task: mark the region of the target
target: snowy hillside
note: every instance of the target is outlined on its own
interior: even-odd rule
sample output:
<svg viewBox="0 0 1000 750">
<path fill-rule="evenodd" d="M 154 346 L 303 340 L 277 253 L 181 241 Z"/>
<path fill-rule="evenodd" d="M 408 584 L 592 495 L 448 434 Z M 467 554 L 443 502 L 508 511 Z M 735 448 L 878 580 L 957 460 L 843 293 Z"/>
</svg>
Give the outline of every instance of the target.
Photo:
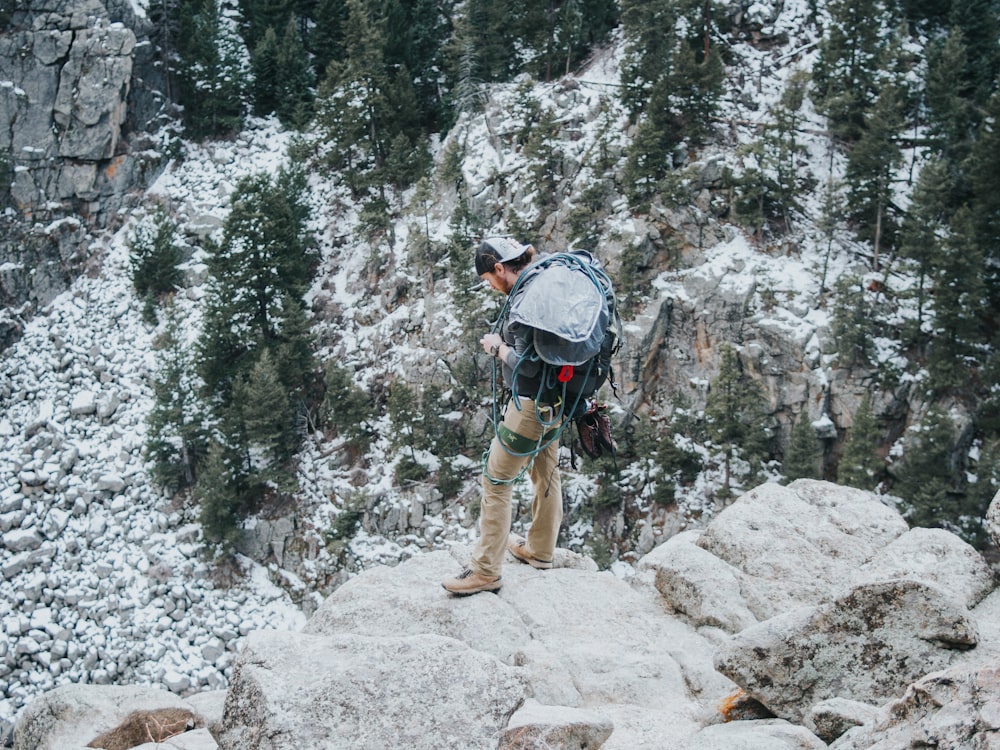
<svg viewBox="0 0 1000 750">
<path fill-rule="evenodd" d="M 240 556 L 236 567 L 223 563 L 204 542 L 191 499 L 166 497 L 151 483 L 144 445 L 152 395 L 156 330 L 145 322 L 129 276 L 128 242 L 144 212 L 137 212 L 117 234 L 94 240 L 92 271 L 30 321 L 21 340 L 3 354 L 0 456 L 5 467 L 0 495 L 0 530 L 3 542 L 0 614 L 7 640 L 0 644 L 1 720 L 10 721 L 30 698 L 63 682 L 160 684 L 180 693 L 220 688 L 247 632 L 270 628 L 296 630 L 329 590 L 359 570 L 475 538 L 473 503 L 477 486 L 478 451 L 487 444 L 486 429 L 468 429 L 470 443 L 456 460 L 465 488 L 454 498 L 442 498 L 431 486 L 397 486 L 389 416 L 380 416 L 371 450 L 362 461 L 352 462 L 341 440 L 310 432 L 298 458 L 294 550 L 258 540 L 261 562 Z M 820 232 L 820 189 L 809 193 L 779 247 L 757 242 L 739 228 L 719 221 L 707 187 L 669 216 L 638 215 L 622 197 L 603 221 L 597 252 L 613 272 L 626 271 L 622 254 L 668 223 L 683 239 L 684 258 L 656 272 L 626 328 L 619 416 L 644 404 L 655 419 L 671 416 L 666 394 L 642 382 L 649 338 L 664 307 L 702 306 L 705 300 L 749 300 L 739 326 L 756 329 L 755 342 L 790 341 L 802 355 L 794 374 L 808 416 L 819 428 L 832 422 L 824 399 L 836 350 L 824 295 L 846 271 L 863 272 L 861 247 L 845 235 Z M 321 251 L 320 267 L 308 296 L 321 360 L 349 368 L 363 387 L 450 380 L 453 364 L 467 354 L 460 333 L 481 328 L 496 310 L 496 300 L 483 293 L 476 315 L 466 316 L 452 302 L 453 283 L 433 270 L 448 260 L 414 258 L 412 236 L 425 230 L 432 243 L 447 244 L 459 193 L 440 178 L 428 207 L 415 206 L 413 189 L 401 198 L 390 241 L 373 248 L 359 227 L 359 207 L 334 173 L 310 173 L 310 226 Z M 522 237 L 546 252 L 565 248 L 571 209 L 597 180 L 593 155 L 604 149 L 619 167 L 630 135 L 617 90 L 623 43 L 620 39 L 574 76 L 543 85 L 526 79 L 490 87 L 482 112 L 465 114 L 435 145 L 438 170 L 453 144 L 461 144 L 465 195 L 494 233 L 541 223 L 539 237 Z M 697 155 L 685 178 L 754 166 L 753 155 L 741 150 L 766 124 L 790 77 L 812 67 L 817 39 L 806 0 L 787 0 L 773 19 L 757 4 L 747 14 L 761 13 L 761 33 L 781 45 L 733 44 L 717 143 Z M 168 165 L 146 197 L 146 210 L 163 201 L 191 239 L 219 232 L 239 177 L 278 170 L 293 138 L 273 120 L 254 120 L 234 141 L 187 144 L 184 159 Z M 704 445 L 693 445 L 705 463 L 695 480 L 677 487 L 676 505 L 668 512 L 652 503 L 636 512 L 635 545 L 613 567 L 623 577 L 631 574 L 629 559 L 680 529 L 709 520 L 723 468 Z M 557 186 L 559 210 L 543 215 L 531 175 L 532 161 L 513 134 L 527 124 L 526 102 L 556 114 L 563 175 Z M 842 159 L 831 153 L 824 123 L 805 99 L 800 112 L 801 176 L 820 186 L 843 171 Z M 185 267 L 186 288 L 174 300 L 191 342 L 197 335 L 206 278 L 205 258 L 198 250 Z M 702 362 L 690 358 L 672 373 L 694 403 L 703 397 L 714 366 L 708 354 Z M 371 520 L 335 549 L 328 534 L 353 499 L 363 493 Z M 568 470 L 565 492 L 572 511 L 587 505 L 599 481 L 590 473 Z M 593 516 L 570 513 L 574 521 L 560 544 L 588 552 Z M 477 428 L 485 427 L 485 404 L 448 405 Z M 702 344 L 709 309 L 693 310 L 689 340 Z M 248 520 L 248 531 L 276 522 L 273 514 Z M 426 451 L 417 458 L 433 470 L 442 458 Z M 761 344 L 757 362 L 775 356 Z M 623 512 L 608 523 L 625 527 Z"/>
</svg>

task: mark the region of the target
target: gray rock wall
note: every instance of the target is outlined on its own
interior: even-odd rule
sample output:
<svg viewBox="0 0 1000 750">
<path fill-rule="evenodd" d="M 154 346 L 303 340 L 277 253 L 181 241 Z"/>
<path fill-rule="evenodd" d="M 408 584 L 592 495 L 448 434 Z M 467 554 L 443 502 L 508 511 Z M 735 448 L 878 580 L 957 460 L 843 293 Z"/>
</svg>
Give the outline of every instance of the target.
<svg viewBox="0 0 1000 750">
<path fill-rule="evenodd" d="M 158 154 L 148 147 L 146 131 L 165 106 L 160 73 L 155 64 L 150 21 L 133 13 L 130 5 L 94 0 L 41 0 L 12 13 L 8 27 L 0 33 L 0 161 L 7 172 L 0 201 L 8 210 L 0 221 L 0 303 L 5 307 L 46 304 L 86 266 L 91 242 L 87 231 L 114 226 L 134 187 L 142 187 L 155 171 Z"/>
</svg>

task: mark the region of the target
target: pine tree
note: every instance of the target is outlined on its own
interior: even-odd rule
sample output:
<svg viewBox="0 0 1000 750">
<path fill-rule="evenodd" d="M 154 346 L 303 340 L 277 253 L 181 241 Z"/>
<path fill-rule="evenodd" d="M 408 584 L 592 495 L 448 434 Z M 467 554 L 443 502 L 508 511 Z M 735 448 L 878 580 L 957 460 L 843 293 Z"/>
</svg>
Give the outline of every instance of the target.
<svg viewBox="0 0 1000 750">
<path fill-rule="evenodd" d="M 767 456 L 770 437 L 768 430 L 769 418 L 765 406 L 765 395 L 759 383 L 742 371 L 738 356 L 732 346 L 724 345 L 721 350 L 719 373 L 711 382 L 706 402 L 705 411 L 707 435 L 714 445 L 722 450 L 724 458 L 724 476 L 721 494 L 725 499 L 731 496 L 731 482 L 734 460 L 739 458 L 749 463 L 749 478 L 754 477 L 762 460 Z"/>
<path fill-rule="evenodd" d="M 874 414 L 870 395 L 866 393 L 863 397 L 855 414 L 844 445 L 843 454 L 838 465 L 837 480 L 839 484 L 873 491 L 880 481 L 886 463 L 876 453 L 879 437 L 879 429 L 877 420 Z"/>
<path fill-rule="evenodd" d="M 973 219 L 969 210 L 962 207 L 951 221 L 951 233 L 945 238 L 943 252 L 939 255 L 934 272 L 934 306 L 933 339 L 929 348 L 927 365 L 932 384 L 937 388 L 946 389 L 968 383 L 970 370 L 977 369 L 981 362 L 983 340 L 982 315 L 988 304 L 982 272 L 984 260 L 981 248 L 974 234 Z"/>
<path fill-rule="evenodd" d="M 958 29 L 953 29 L 946 38 L 931 47 L 927 57 L 928 72 L 925 79 L 928 126 L 928 132 L 935 142 L 935 149 L 944 159 L 952 173 L 956 175 L 968 157 L 975 132 L 978 117 L 971 83 L 967 81 L 965 73 L 968 63 L 968 51 L 962 32 Z M 955 184 L 951 205 L 957 207 L 963 200 L 963 194 Z"/>
<path fill-rule="evenodd" d="M 841 366 L 852 367 L 858 366 L 867 367 L 874 363 L 874 340 L 878 332 L 878 321 L 873 314 L 873 306 L 862 284 L 862 279 L 847 276 L 842 278 L 837 282 L 834 303 L 832 333 L 837 343 Z"/>
<path fill-rule="evenodd" d="M 895 138 L 902 125 L 902 92 L 894 86 L 886 86 L 881 92 L 870 112 L 864 116 L 857 142 L 849 153 L 845 176 L 848 187 L 848 209 L 861 238 L 872 241 L 874 248 L 873 268 L 878 271 L 880 250 L 884 247 L 892 247 L 896 228 L 894 215 L 891 211 L 894 173 L 903 159 Z"/>
<path fill-rule="evenodd" d="M 621 75 L 622 101 L 637 124 L 636 134 L 628 149 L 624 178 L 634 206 L 640 204 L 656 192 L 656 185 L 671 169 L 674 150 L 683 142 L 698 143 L 710 132 L 712 116 L 716 109 L 723 79 L 722 59 L 718 47 L 707 43 L 711 18 L 703 16 L 701 3 L 676 3 L 669 0 L 631 0 L 622 5 L 622 22 L 628 42 Z M 687 29 L 686 33 L 680 35 L 677 29 Z"/>
<path fill-rule="evenodd" d="M 298 445 L 296 430 L 296 410 L 279 375 L 275 359 L 271 352 L 265 348 L 257 358 L 247 378 L 235 382 L 231 409 L 233 418 L 224 426 L 230 433 L 231 444 L 239 447 L 244 462 L 239 471 L 253 484 L 269 485 L 282 490 L 290 490 L 295 485 L 294 474 L 288 469 L 288 462 Z"/>
<path fill-rule="evenodd" d="M 978 251 L 982 253 L 983 263 L 980 273 L 988 295 L 987 309 L 994 311 L 1000 309 L 1000 84 L 997 89 L 989 99 L 985 108 L 983 120 L 972 147 L 968 170 L 970 177 L 972 198 L 970 202 L 972 226 Z M 995 319 L 985 324 L 984 336 L 995 345 L 1000 344 L 1000 324 Z"/>
<path fill-rule="evenodd" d="M 257 114 L 265 116 L 274 113 L 279 105 L 278 87 L 280 79 L 278 59 L 279 53 L 279 47 L 277 35 L 273 27 L 268 27 L 262 38 L 255 47 L 253 58 L 254 86 L 254 109 Z"/>
<path fill-rule="evenodd" d="M 138 224 L 129 244 L 132 280 L 134 288 L 140 297 L 151 295 L 156 298 L 172 293 L 182 284 L 183 276 L 179 266 L 183 259 L 183 248 L 181 247 L 177 223 L 170 216 L 162 205 L 157 207 L 151 218 Z"/>
<path fill-rule="evenodd" d="M 896 470 L 896 481 L 891 491 L 904 501 L 905 514 L 912 526 L 956 528 L 959 514 L 958 494 L 956 490 L 957 468 L 953 459 L 956 436 L 955 426 L 949 416 L 936 407 L 931 407 L 920 424 L 913 427 L 905 448 L 903 464 Z"/>
<path fill-rule="evenodd" d="M 307 46 L 314 59 L 315 70 L 322 75 L 332 61 L 341 59 L 345 56 L 344 39 L 344 27 L 346 23 L 348 13 L 346 0 L 319 0 L 314 20 L 315 25 L 309 37 Z"/>
<path fill-rule="evenodd" d="M 218 543 L 229 550 L 235 547 L 241 537 L 239 523 L 243 510 L 241 502 L 234 488 L 234 481 L 225 451 L 219 443 L 213 442 L 209 447 L 207 457 L 202 468 L 194 495 L 199 504 L 199 515 L 205 538 L 211 542 Z"/>
<path fill-rule="evenodd" d="M 180 100 L 184 106 L 184 122 L 194 137 L 217 136 L 237 130 L 241 124 L 247 98 L 248 83 L 252 78 L 250 64 L 233 20 L 222 14 L 216 0 L 199 0 L 183 7 L 180 39 L 178 45 L 181 58 L 180 71 Z"/>
<path fill-rule="evenodd" d="M 323 412 L 327 423 L 331 425 L 336 434 L 344 436 L 356 449 L 365 450 L 371 438 L 371 423 L 375 415 L 374 405 L 369 395 L 355 383 L 353 378 L 347 370 L 332 362 L 327 364 L 324 373 L 324 379 L 326 390 L 323 403 Z"/>
<path fill-rule="evenodd" d="M 917 316 L 911 338 L 916 341 L 922 341 L 927 307 L 930 293 L 930 281 L 945 251 L 945 238 L 949 230 L 948 224 L 952 211 L 953 182 L 948 163 L 943 159 L 933 159 L 923 167 L 913 192 L 910 207 L 903 221 L 899 251 L 901 256 L 911 259 L 916 263 L 917 283 Z"/>
<path fill-rule="evenodd" d="M 820 474 L 819 466 L 821 455 L 816 431 L 808 417 L 808 413 L 804 411 L 795 422 L 792 430 L 782 466 L 782 472 L 788 482 L 801 478 L 819 478 Z"/>
<path fill-rule="evenodd" d="M 819 54 L 813 68 L 813 98 L 818 110 L 827 116 L 834 137 L 846 142 L 853 142 L 859 139 L 865 128 L 865 116 L 878 97 L 881 88 L 879 72 L 887 67 L 883 54 L 890 46 L 885 43 L 892 35 L 893 21 L 883 0 L 831 0 L 826 7 L 831 18 L 819 47 Z"/>
<path fill-rule="evenodd" d="M 315 90 L 315 80 L 309 59 L 299 32 L 298 19 L 293 15 L 286 24 L 277 48 L 275 61 L 277 78 L 275 87 L 276 103 L 274 110 L 280 120 L 283 124 L 295 127 L 302 127 L 307 123 L 311 116 Z"/>
<path fill-rule="evenodd" d="M 147 420 L 147 451 L 152 461 L 152 475 L 158 484 L 172 490 L 184 489 L 195 484 L 195 469 L 206 453 L 207 440 L 201 418 L 203 406 L 196 396 L 197 389 L 193 381 L 193 365 L 190 351 L 184 341 L 182 328 L 176 310 L 170 308 L 163 333 L 156 338 L 157 366 L 153 381 L 154 403 Z"/>
<path fill-rule="evenodd" d="M 968 50 L 963 76 L 974 92 L 975 101 L 979 104 L 984 103 L 995 89 L 995 83 L 1000 71 L 1000 50 L 996 41 L 1000 36 L 1000 8 L 991 0 L 953 0 L 948 21 L 951 28 L 960 30 Z"/>
</svg>

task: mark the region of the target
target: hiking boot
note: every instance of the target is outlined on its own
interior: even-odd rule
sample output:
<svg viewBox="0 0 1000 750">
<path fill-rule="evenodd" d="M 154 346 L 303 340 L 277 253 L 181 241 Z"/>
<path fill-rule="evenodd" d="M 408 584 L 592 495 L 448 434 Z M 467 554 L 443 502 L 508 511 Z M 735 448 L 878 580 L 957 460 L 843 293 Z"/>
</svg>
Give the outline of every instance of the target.
<svg viewBox="0 0 1000 750">
<path fill-rule="evenodd" d="M 462 573 L 455 577 L 442 582 L 442 587 L 455 596 L 465 596 L 487 591 L 496 592 L 502 587 L 501 577 L 494 577 L 484 576 L 466 568 Z"/>
<path fill-rule="evenodd" d="M 527 564 L 537 569 L 551 569 L 553 565 L 551 560 L 544 560 L 537 557 L 527 548 L 525 539 L 515 536 L 511 536 L 508 541 L 508 549 L 515 558 L 519 561 Z"/>
</svg>

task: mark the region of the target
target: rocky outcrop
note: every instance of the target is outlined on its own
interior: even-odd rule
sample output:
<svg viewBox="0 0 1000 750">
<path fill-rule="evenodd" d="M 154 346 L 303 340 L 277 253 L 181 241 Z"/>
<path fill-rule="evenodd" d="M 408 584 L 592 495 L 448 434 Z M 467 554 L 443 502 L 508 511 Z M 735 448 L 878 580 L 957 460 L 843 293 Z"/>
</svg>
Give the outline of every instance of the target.
<svg viewBox="0 0 1000 750">
<path fill-rule="evenodd" d="M 259 631 L 250 637 L 236 669 L 226 702 L 219 746 L 224 750 L 325 750 L 338 742 L 357 747 L 453 748 L 459 750 L 490 746 L 524 698 L 524 688 L 514 669 L 453 639 L 430 635 L 379 637 L 350 634 L 323 636 Z"/>
<path fill-rule="evenodd" d="M 902 694 L 908 685 L 930 671 L 950 666 L 960 651 L 973 648 L 978 644 L 978 631 L 963 606 L 952 601 L 937 589 L 914 581 L 902 579 L 860 586 L 829 603 L 782 614 L 741 632 L 724 645 L 716 655 L 716 667 L 780 717 L 802 724 L 815 704 L 831 698 L 843 698 L 877 705 Z"/>
<path fill-rule="evenodd" d="M 0 160 L 12 176 L 8 193 L 0 198 L 17 209 L 16 214 L 4 216 L 0 247 L 5 264 L 0 279 L 0 305 L 17 306 L 25 302 L 42 305 L 68 286 L 88 258 L 90 239 L 85 230 L 110 226 L 133 188 L 146 184 L 154 171 L 150 163 L 160 157 L 143 142 L 155 111 L 165 107 L 165 98 L 156 90 L 162 75 L 153 64 L 150 21 L 134 13 L 130 5 L 112 0 L 38 0 L 22 4 L 11 14 L 9 25 L 0 35 Z"/>
<path fill-rule="evenodd" d="M 466 546 L 418 555 L 395 567 L 378 566 L 351 579 L 323 601 L 301 632 L 257 631 L 247 636 L 224 701 L 187 699 L 187 705 L 204 717 L 213 743 L 197 750 L 352 747 L 446 747 L 506 750 L 538 747 L 619 750 L 672 747 L 684 750 L 819 750 L 831 742 L 839 750 L 907 748 L 929 743 L 943 750 L 997 748 L 1000 691 L 1000 589 L 984 595 L 983 568 L 974 551 L 936 532 L 906 531 L 895 512 L 874 495 L 815 481 L 760 486 L 715 518 L 701 534 L 666 543 L 646 557 L 630 582 L 597 570 L 588 559 L 561 549 L 554 570 L 538 571 L 508 558 L 500 593 L 452 599 L 438 585 L 469 559 Z M 67 701 L 59 689 L 23 711 L 15 731 L 15 748 L 49 747 L 53 736 L 72 748 L 120 720 L 132 706 L 118 706 L 99 726 L 82 712 L 51 710 Z M 790 574 L 795 556 L 815 576 L 828 558 L 831 570 L 807 586 L 803 573 Z M 729 713 L 737 694 L 757 700 L 756 712 Z M 727 592 L 699 604 L 699 592 L 711 594 L 714 580 Z M 193 731 L 170 741 L 200 743 Z"/>
</svg>

